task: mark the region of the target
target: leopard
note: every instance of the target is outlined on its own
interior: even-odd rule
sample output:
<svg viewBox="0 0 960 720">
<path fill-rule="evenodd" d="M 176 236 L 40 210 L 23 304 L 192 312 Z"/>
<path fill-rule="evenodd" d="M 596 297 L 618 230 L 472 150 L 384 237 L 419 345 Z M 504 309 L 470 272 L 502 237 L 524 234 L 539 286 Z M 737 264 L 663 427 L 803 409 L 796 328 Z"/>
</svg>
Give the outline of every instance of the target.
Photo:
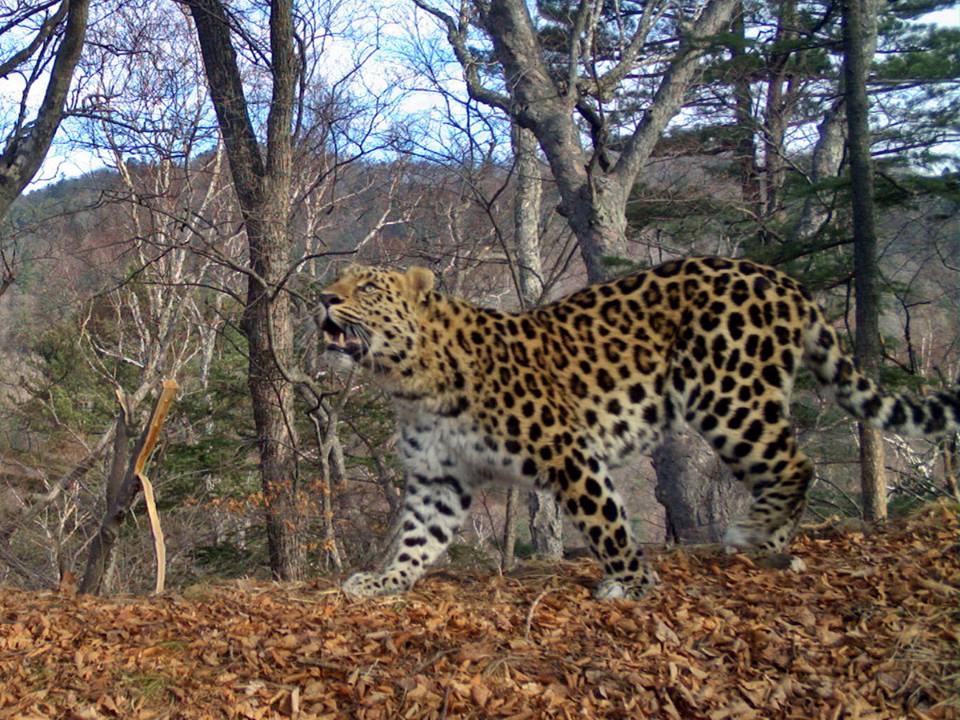
<svg viewBox="0 0 960 720">
<path fill-rule="evenodd" d="M 814 464 L 798 447 L 789 402 L 799 369 L 805 365 L 820 383 L 831 388 L 839 405 L 863 424 L 908 436 L 939 436 L 960 429 L 960 393 L 948 389 L 920 397 L 884 391 L 846 352 L 824 310 L 801 284 L 781 271 L 750 260 L 719 257 L 682 257 L 608 281 L 592 284 L 555 301 L 519 313 L 487 308 L 438 291 L 433 271 L 416 266 L 401 270 L 354 264 L 319 293 L 325 355 L 336 368 L 363 368 L 393 401 L 406 487 L 395 541 L 381 572 L 356 572 L 341 584 L 348 597 L 371 597 L 407 592 L 442 555 L 469 513 L 476 492 L 490 482 L 551 491 L 603 569 L 593 596 L 601 600 L 642 598 L 659 580 L 633 535 L 624 504 L 609 471 L 656 447 L 666 435 L 686 425 L 700 434 L 751 493 L 748 513 L 729 527 L 723 540 L 728 547 L 765 553 L 783 552 L 797 530 L 814 476 Z"/>
</svg>

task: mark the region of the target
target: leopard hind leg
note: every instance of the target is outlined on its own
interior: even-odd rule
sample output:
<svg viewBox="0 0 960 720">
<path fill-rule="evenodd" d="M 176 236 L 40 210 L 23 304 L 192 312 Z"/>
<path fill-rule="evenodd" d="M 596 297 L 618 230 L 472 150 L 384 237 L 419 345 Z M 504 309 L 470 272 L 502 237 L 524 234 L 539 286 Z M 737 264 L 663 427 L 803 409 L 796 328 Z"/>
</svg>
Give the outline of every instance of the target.
<svg viewBox="0 0 960 720">
<path fill-rule="evenodd" d="M 718 452 L 737 478 L 746 484 L 752 496 L 751 506 L 746 517 L 734 523 L 726 532 L 725 543 L 729 546 L 779 553 L 784 551 L 795 533 L 806 505 L 807 492 L 814 476 L 814 465 L 798 448 L 787 414 L 787 404 L 784 398 L 769 398 L 760 402 L 731 407 L 721 399 L 719 409 L 715 406 L 708 412 L 703 412 L 692 418 L 693 424 Z M 723 415 L 718 422 L 717 409 Z"/>
</svg>

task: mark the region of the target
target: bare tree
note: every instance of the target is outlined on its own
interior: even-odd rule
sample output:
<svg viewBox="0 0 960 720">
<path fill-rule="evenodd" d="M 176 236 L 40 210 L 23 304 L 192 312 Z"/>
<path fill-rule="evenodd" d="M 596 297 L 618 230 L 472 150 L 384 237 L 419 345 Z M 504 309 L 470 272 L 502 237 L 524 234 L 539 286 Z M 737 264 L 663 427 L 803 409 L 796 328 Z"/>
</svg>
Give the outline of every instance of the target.
<svg viewBox="0 0 960 720">
<path fill-rule="evenodd" d="M 861 369 L 876 380 L 882 354 L 879 327 L 879 271 L 877 261 L 877 236 L 875 222 L 873 175 L 870 146 L 869 107 L 866 91 L 866 82 L 869 60 L 864 37 L 868 34 L 867 23 L 876 14 L 865 10 L 874 0 L 843 0 L 844 77 L 853 210 L 854 254 L 854 277 L 856 293 L 856 356 Z M 861 485 L 864 518 L 871 522 L 882 523 L 886 517 L 886 494 L 883 439 L 881 430 L 866 427 L 862 422 L 859 426 L 860 441 Z"/>
<path fill-rule="evenodd" d="M 291 255 L 289 229 L 294 121 L 302 58 L 296 53 L 292 1 L 272 3 L 269 15 L 269 78 L 272 83 L 267 115 L 266 140 L 262 148 L 256 132 L 233 39 L 235 27 L 225 6 L 218 0 L 192 0 L 185 3 L 194 21 L 210 91 L 228 156 L 233 183 L 241 211 L 248 244 L 247 293 L 242 326 L 249 348 L 248 383 L 253 403 L 260 458 L 261 480 L 266 501 L 266 517 L 271 569 L 275 578 L 289 580 L 301 578 L 305 567 L 305 547 L 301 520 L 302 506 L 295 452 L 297 437 L 293 416 L 294 388 L 284 379 L 279 363 L 289 365 L 293 354 L 293 333 L 290 298 L 281 288 L 288 278 Z"/>
<path fill-rule="evenodd" d="M 749 506 L 750 494 L 709 447 L 691 432 L 670 435 L 653 453 L 652 458 L 656 475 L 655 496 L 665 510 L 665 540 L 678 544 L 720 542 L 730 522 L 745 513 Z"/>
<path fill-rule="evenodd" d="M 200 359 L 200 385 L 206 386 L 224 300 L 237 295 L 225 262 L 240 245 L 230 223 L 236 213 L 226 180 L 224 153 L 209 125 L 209 111 L 202 70 L 196 55 L 171 56 L 165 47 L 174 37 L 189 47 L 192 36 L 183 18 L 170 8 L 123 6 L 98 28 L 99 34 L 115 37 L 114 43 L 92 46 L 87 61 L 98 68 L 82 113 L 85 142 L 115 174 L 115 180 L 102 196 L 113 210 L 130 269 L 114 288 L 94 296 L 81 329 L 81 339 L 90 349 L 88 362 L 100 378 L 114 386 L 119 404 L 105 493 L 108 514 L 91 549 L 80 590 L 95 593 L 111 587 L 119 519 L 136 496 L 136 479 L 129 476 L 129 445 L 143 421 L 141 407 L 145 398 L 159 387 L 160 379 L 177 377 L 188 362 Z M 107 310 L 117 322 L 105 328 L 93 318 Z M 129 378 L 131 367 L 136 373 L 136 386 L 125 391 L 121 380 Z"/>
<path fill-rule="evenodd" d="M 712 0 L 691 10 L 667 3 L 648 3 L 628 8 L 620 5 L 610 26 L 620 30 L 611 48 L 599 41 L 602 5 L 583 1 L 570 8 L 569 26 L 564 28 L 563 47 L 552 54 L 559 59 L 552 65 L 526 4 L 520 0 L 498 0 L 485 4 L 462 0 L 455 15 L 421 0 L 414 2 L 441 21 L 461 65 L 471 97 L 507 112 L 521 127 L 532 130 L 544 152 L 561 196 L 561 210 L 578 239 L 590 282 L 608 278 L 613 270 L 608 260 L 625 256 L 626 225 L 625 208 L 633 184 L 670 120 L 680 108 L 702 58 L 709 48 L 708 38 L 726 27 L 737 0 Z M 643 63 L 647 72 L 654 69 L 659 81 L 633 130 L 618 138 L 609 118 L 618 92 Z M 485 61 L 470 48 L 469 35 L 474 22 L 483 28 L 507 79 L 504 91 L 484 85 L 480 73 Z M 584 148 L 578 117 L 586 123 L 592 146 Z M 655 36 L 664 52 L 643 54 Z M 663 23 L 669 14 L 674 23 L 666 30 Z"/>
<path fill-rule="evenodd" d="M 16 253 L 15 248 L 11 254 L 1 243 L 0 246 L 0 298 L 9 289 L 16 279 L 15 267 L 16 263 L 15 259 Z"/>
<path fill-rule="evenodd" d="M 206 245 L 228 246 L 232 238 L 215 241 L 218 213 L 232 211 L 232 203 L 223 203 L 224 185 L 216 181 L 219 153 L 211 157 L 207 173 L 193 167 L 190 174 L 168 162 L 131 168 L 126 161 L 125 148 L 109 142 L 116 139 L 105 122 L 106 146 L 112 150 L 118 177 L 116 185 L 104 193 L 114 227 L 97 226 L 90 234 L 120 234 L 121 257 L 129 261 L 129 272 L 118 279 L 111 264 L 103 281 L 110 285 L 88 297 L 78 288 L 73 306 L 79 308 L 75 332 L 78 358 L 100 385 L 112 388 L 119 407 L 114 421 L 89 440 L 69 427 L 85 453 L 80 461 L 49 484 L 46 492 L 27 495 L 18 513 L 6 517 L 0 529 L 0 547 L 7 546 L 16 532 L 45 521 L 48 508 L 57 506 L 96 468 L 105 466 L 105 481 L 98 482 L 96 496 L 115 512 L 92 551 L 80 590 L 95 593 L 111 588 L 120 519 L 136 496 L 128 476 L 131 439 L 135 439 L 143 422 L 143 402 L 159 388 L 161 378 L 179 376 L 186 365 L 209 352 L 210 336 L 206 327 L 217 322 L 219 293 L 208 303 L 201 295 L 207 287 L 222 281 L 222 266 L 206 258 L 197 258 L 191 246 L 197 231 L 191 227 L 192 214 L 184 209 L 192 205 L 208 219 Z M 73 550 L 58 535 L 50 551 L 61 570 L 74 566 Z M 88 512 L 96 512 L 85 507 L 76 511 L 76 525 L 81 528 L 92 525 Z"/>
<path fill-rule="evenodd" d="M 317 219 L 334 207 L 340 192 L 363 195 L 357 186 L 344 181 L 349 164 L 358 163 L 374 146 L 383 98 L 377 95 L 359 105 L 348 100 L 349 78 L 359 72 L 371 50 L 366 44 L 340 81 L 325 86 L 317 65 L 332 26 L 343 6 L 336 3 L 316 4 L 305 12 L 295 11 L 292 0 L 273 1 L 262 13 L 240 14 L 218 0 L 186 0 L 198 37 L 208 83 L 223 140 L 247 240 L 249 261 L 245 269 L 247 288 L 242 327 L 249 349 L 248 381 L 254 408 L 272 573 L 281 580 L 301 577 L 305 569 L 308 499 L 294 412 L 294 385 L 308 379 L 298 368 L 294 334 L 295 306 L 290 285 L 301 267 L 307 267 L 306 276 L 321 277 L 328 270 L 315 262 L 333 250 L 354 254 L 366 241 L 357 222 L 333 245 L 320 238 Z M 338 443 L 326 433 L 335 431 L 336 426 L 320 418 L 319 452 L 328 454 L 320 464 L 336 459 Z M 366 237 L 372 237 L 390 222 L 388 201 L 382 213 Z M 294 258 L 302 229 L 307 235 L 303 256 Z M 349 136 L 345 128 L 363 124 L 358 137 Z M 266 28 L 258 28 L 250 18 L 266 18 Z"/>
<path fill-rule="evenodd" d="M 140 409 L 147 396 L 159 389 L 160 379 L 177 377 L 188 362 L 211 352 L 212 339 L 205 326 L 217 322 L 218 306 L 223 296 L 219 294 L 208 304 L 200 297 L 202 287 L 221 282 L 222 266 L 209 257 L 196 256 L 191 241 L 199 241 L 202 247 L 216 246 L 225 251 L 233 239 L 216 237 L 217 214 L 233 209 L 223 201 L 224 184 L 220 181 L 221 152 L 213 154 L 206 174 L 175 166 L 168 157 L 155 167 L 134 173 L 126 166 L 122 148 L 113 145 L 121 185 L 119 209 L 125 209 L 135 264 L 133 279 L 94 301 L 100 313 L 107 304 L 117 321 L 101 335 L 93 321 L 94 303 L 82 328 L 81 337 L 90 346 L 89 361 L 96 372 L 115 387 L 120 407 L 114 429 L 113 452 L 105 490 L 106 506 L 116 512 L 126 511 L 134 498 L 129 481 L 129 442 L 142 422 Z M 97 542 L 93 544 L 80 589 L 85 592 L 98 592 L 109 585 L 118 526 L 108 517 Z M 196 231 L 183 207 L 190 206 L 208 221 L 207 237 L 196 238 Z M 133 392 L 125 392 L 117 377 L 125 366 L 137 369 L 137 383 Z M 189 166 L 190 156 L 183 160 Z"/>
</svg>

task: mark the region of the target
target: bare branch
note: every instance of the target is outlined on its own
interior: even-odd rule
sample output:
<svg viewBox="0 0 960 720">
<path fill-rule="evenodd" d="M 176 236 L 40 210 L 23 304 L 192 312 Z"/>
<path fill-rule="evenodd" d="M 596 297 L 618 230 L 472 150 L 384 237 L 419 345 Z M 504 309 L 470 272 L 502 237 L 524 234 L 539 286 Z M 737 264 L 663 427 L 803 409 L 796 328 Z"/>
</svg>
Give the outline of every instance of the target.
<svg viewBox="0 0 960 720">
<path fill-rule="evenodd" d="M 63 5 L 67 5 L 66 25 L 49 74 L 46 90 L 34 121 L 27 124 L 17 123 L 7 139 L 0 158 L 0 218 L 5 216 L 10 206 L 36 174 L 47 153 L 64 113 L 64 104 L 83 45 L 87 26 L 89 0 L 63 0 Z M 30 79 L 24 92 L 21 112 L 23 116 L 28 90 L 34 79 Z M 42 42 L 51 40 L 48 34 Z"/>
<path fill-rule="evenodd" d="M 688 35 L 682 37 L 680 45 L 655 94 L 651 104 L 637 128 L 629 140 L 613 171 L 622 183 L 631 184 L 652 152 L 654 146 L 668 123 L 682 105 L 685 93 L 697 70 L 699 60 L 708 50 L 707 40 L 725 27 L 729 21 L 736 5 L 736 0 L 710 0 Z"/>
<path fill-rule="evenodd" d="M 39 47 L 45 43 L 53 31 L 60 23 L 66 15 L 66 13 L 70 2 L 61 2 L 60 6 L 55 13 L 45 18 L 39 30 L 29 44 L 0 64 L 0 78 L 4 78 L 20 68 L 35 53 Z M 0 29 L 0 34 L 8 30 L 12 30 L 26 18 L 20 16 L 14 23 L 9 23 Z M 48 9 L 55 3 L 50 1 L 39 8 L 34 12 L 38 12 Z"/>
<path fill-rule="evenodd" d="M 478 70 L 482 65 L 467 45 L 467 32 L 473 15 L 466 0 L 462 0 L 461 5 L 460 17 L 456 20 L 446 13 L 422 0 L 413 0 L 416 5 L 439 20 L 446 29 L 448 41 L 453 49 L 456 57 L 462 68 L 464 79 L 471 97 L 480 102 L 505 111 L 509 111 L 511 99 L 483 86 Z"/>
</svg>

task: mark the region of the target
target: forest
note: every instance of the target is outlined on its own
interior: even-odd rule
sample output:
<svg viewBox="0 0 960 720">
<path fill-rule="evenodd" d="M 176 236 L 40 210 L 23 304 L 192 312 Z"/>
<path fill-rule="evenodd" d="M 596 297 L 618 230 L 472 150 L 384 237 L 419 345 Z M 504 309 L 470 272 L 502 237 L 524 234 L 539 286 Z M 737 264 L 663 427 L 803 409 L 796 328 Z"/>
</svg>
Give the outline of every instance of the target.
<svg viewBox="0 0 960 720">
<path fill-rule="evenodd" d="M 323 290 L 351 264 L 430 268 L 442 292 L 505 311 L 533 309 L 589 284 L 695 254 L 748 258 L 784 271 L 810 289 L 862 369 L 888 390 L 924 397 L 960 384 L 960 23 L 952 0 L 538 0 L 404 0 L 373 4 L 314 0 L 6 0 L 0 4 L 0 711 L 0 717 L 391 717 L 960 718 L 960 577 L 957 436 L 909 439 L 860 425 L 805 371 L 795 385 L 790 422 L 817 471 L 792 555 L 806 568 L 796 573 L 774 559 L 723 551 L 723 531 L 749 508 L 751 495 L 696 432 L 683 430 L 613 474 L 643 546 L 664 583 L 641 601 L 592 601 L 599 568 L 550 491 L 487 486 L 438 566 L 410 594 L 364 601 L 338 591 L 348 574 L 377 566 L 396 542 L 405 480 L 391 400 L 367 373 L 335 371 L 325 352 Z"/>
</svg>

